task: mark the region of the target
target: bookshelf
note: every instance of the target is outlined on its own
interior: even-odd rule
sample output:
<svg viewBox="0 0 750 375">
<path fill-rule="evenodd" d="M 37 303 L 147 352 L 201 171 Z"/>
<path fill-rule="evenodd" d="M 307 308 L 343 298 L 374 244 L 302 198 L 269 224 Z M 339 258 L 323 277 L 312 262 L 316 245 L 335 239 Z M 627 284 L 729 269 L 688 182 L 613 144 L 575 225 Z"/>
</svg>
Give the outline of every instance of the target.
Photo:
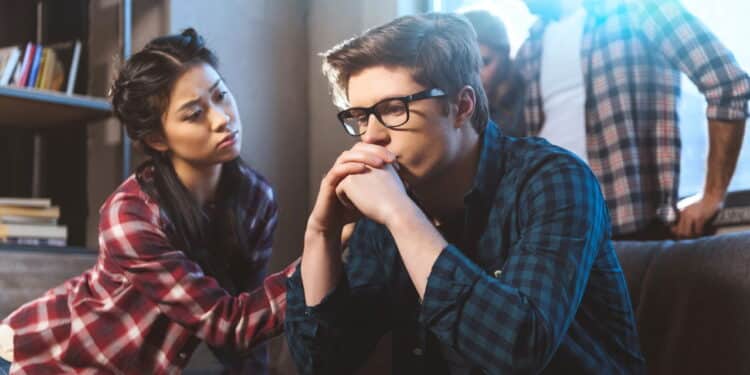
<svg viewBox="0 0 750 375">
<path fill-rule="evenodd" d="M 77 254 L 79 255 L 84 254 L 91 254 L 91 250 L 87 248 L 79 246 L 69 246 L 65 247 L 53 246 L 36 246 L 12 244 L 0 244 L 0 255 L 4 252 L 29 252 L 60 255 Z"/>
<path fill-rule="evenodd" d="M 60 224 L 68 226 L 68 246 L 58 249 L 48 246 L 28 246 L 0 244 L 0 250 L 39 251 L 63 254 L 93 250 L 86 248 L 86 231 L 96 230 L 87 226 L 87 216 L 96 214 L 96 207 L 90 207 L 88 201 L 87 180 L 99 178 L 87 169 L 88 158 L 100 156 L 89 154 L 87 144 L 93 126 L 103 126 L 112 115 L 111 105 L 105 97 L 88 94 L 93 91 L 102 94 L 101 89 L 92 89 L 91 80 L 108 80 L 109 76 L 90 61 L 93 55 L 100 54 L 101 45 L 91 44 L 91 36 L 101 31 L 101 26 L 92 26 L 100 11 L 116 9 L 119 22 L 111 23 L 112 32 L 119 38 L 111 41 L 108 48 L 114 48 L 125 56 L 129 55 L 131 32 L 131 0 L 123 0 L 104 3 L 100 0 L 0 0 L 0 47 L 25 44 L 31 42 L 45 46 L 79 39 L 83 44 L 73 94 L 48 90 L 10 86 L 0 86 L 0 173 L 7 181 L 0 181 L 0 196 L 33 197 L 50 197 L 61 209 Z M 122 170 L 123 176 L 130 171 L 130 144 L 122 144 L 121 157 L 113 159 L 112 170 Z"/>
<path fill-rule="evenodd" d="M 12 126 L 25 127 L 37 129 L 41 128 L 65 126 L 80 126 L 92 121 L 104 119 L 111 115 L 111 107 L 108 101 L 102 98 L 79 95 L 67 95 L 59 92 L 4 86 L 0 86 L 0 126 Z"/>
</svg>

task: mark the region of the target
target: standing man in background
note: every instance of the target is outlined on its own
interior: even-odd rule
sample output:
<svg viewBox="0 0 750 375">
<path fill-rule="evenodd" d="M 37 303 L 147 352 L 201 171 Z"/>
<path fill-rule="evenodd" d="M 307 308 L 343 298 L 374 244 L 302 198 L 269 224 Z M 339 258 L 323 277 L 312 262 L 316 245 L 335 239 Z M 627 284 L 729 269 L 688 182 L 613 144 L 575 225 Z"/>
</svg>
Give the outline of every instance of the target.
<svg viewBox="0 0 750 375">
<path fill-rule="evenodd" d="M 743 137 L 750 89 L 750 80 L 737 64 L 731 54 L 708 29 L 676 0 L 644 0 L 636 2 L 621 0 L 524 0 L 530 11 L 541 18 L 516 56 L 516 64 L 525 82 L 524 125 L 528 134 L 542 137 L 573 152 L 586 161 L 599 179 L 611 215 L 614 239 L 649 240 L 695 237 L 704 233 L 706 224 L 720 209 L 735 167 Z M 697 86 L 708 102 L 709 146 L 707 173 L 702 193 L 677 202 L 681 146 L 677 108 L 680 95 L 680 71 L 684 72 Z"/>
</svg>

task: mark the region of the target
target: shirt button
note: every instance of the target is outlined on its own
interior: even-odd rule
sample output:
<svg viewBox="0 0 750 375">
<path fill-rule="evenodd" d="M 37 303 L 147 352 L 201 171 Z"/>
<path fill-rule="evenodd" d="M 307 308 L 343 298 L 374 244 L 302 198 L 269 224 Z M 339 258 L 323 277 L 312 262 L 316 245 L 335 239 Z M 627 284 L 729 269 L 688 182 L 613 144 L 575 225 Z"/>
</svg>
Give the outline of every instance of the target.
<svg viewBox="0 0 750 375">
<path fill-rule="evenodd" d="M 495 278 L 499 278 L 501 275 L 502 274 L 502 270 L 498 270 L 494 271 L 494 276 Z"/>
<path fill-rule="evenodd" d="M 415 356 L 421 356 L 423 353 L 422 349 L 418 347 L 416 348 L 414 348 L 412 352 Z"/>
</svg>

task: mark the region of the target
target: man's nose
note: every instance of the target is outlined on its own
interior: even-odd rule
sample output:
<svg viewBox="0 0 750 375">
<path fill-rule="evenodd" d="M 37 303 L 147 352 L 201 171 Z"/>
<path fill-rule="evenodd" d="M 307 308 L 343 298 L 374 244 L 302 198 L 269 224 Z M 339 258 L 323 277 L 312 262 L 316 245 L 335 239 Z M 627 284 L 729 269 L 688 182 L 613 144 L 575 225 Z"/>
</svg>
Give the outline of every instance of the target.
<svg viewBox="0 0 750 375">
<path fill-rule="evenodd" d="M 362 142 L 366 143 L 379 145 L 383 146 L 388 144 L 390 140 L 389 129 L 382 124 L 373 113 L 368 117 L 368 124 L 366 132 L 361 137 Z"/>
</svg>

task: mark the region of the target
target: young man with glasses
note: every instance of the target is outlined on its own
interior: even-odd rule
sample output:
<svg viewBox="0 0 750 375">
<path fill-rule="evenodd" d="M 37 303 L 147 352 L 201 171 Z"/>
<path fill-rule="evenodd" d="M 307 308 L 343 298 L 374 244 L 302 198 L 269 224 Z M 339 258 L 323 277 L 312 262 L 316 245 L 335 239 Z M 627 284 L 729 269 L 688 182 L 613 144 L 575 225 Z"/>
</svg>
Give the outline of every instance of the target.
<svg viewBox="0 0 750 375">
<path fill-rule="evenodd" d="M 488 118 L 487 102 L 479 77 L 481 62 L 474 31 L 464 18 L 446 13 L 402 17 L 337 46 L 325 55 L 324 70 L 332 85 L 338 106 L 349 108 L 337 115 L 346 131 L 361 141 L 341 154 L 323 180 L 306 229 L 301 267 L 288 281 L 286 330 L 293 357 L 301 374 L 352 374 L 387 331 L 393 334 L 393 373 L 411 374 L 538 373 L 640 373 L 644 367 L 625 281 L 609 239 L 608 215 L 596 179 L 583 163 L 568 152 L 539 140 L 504 137 Z M 346 262 L 342 261 L 342 227 L 353 222 L 358 223 L 348 243 Z"/>
</svg>

